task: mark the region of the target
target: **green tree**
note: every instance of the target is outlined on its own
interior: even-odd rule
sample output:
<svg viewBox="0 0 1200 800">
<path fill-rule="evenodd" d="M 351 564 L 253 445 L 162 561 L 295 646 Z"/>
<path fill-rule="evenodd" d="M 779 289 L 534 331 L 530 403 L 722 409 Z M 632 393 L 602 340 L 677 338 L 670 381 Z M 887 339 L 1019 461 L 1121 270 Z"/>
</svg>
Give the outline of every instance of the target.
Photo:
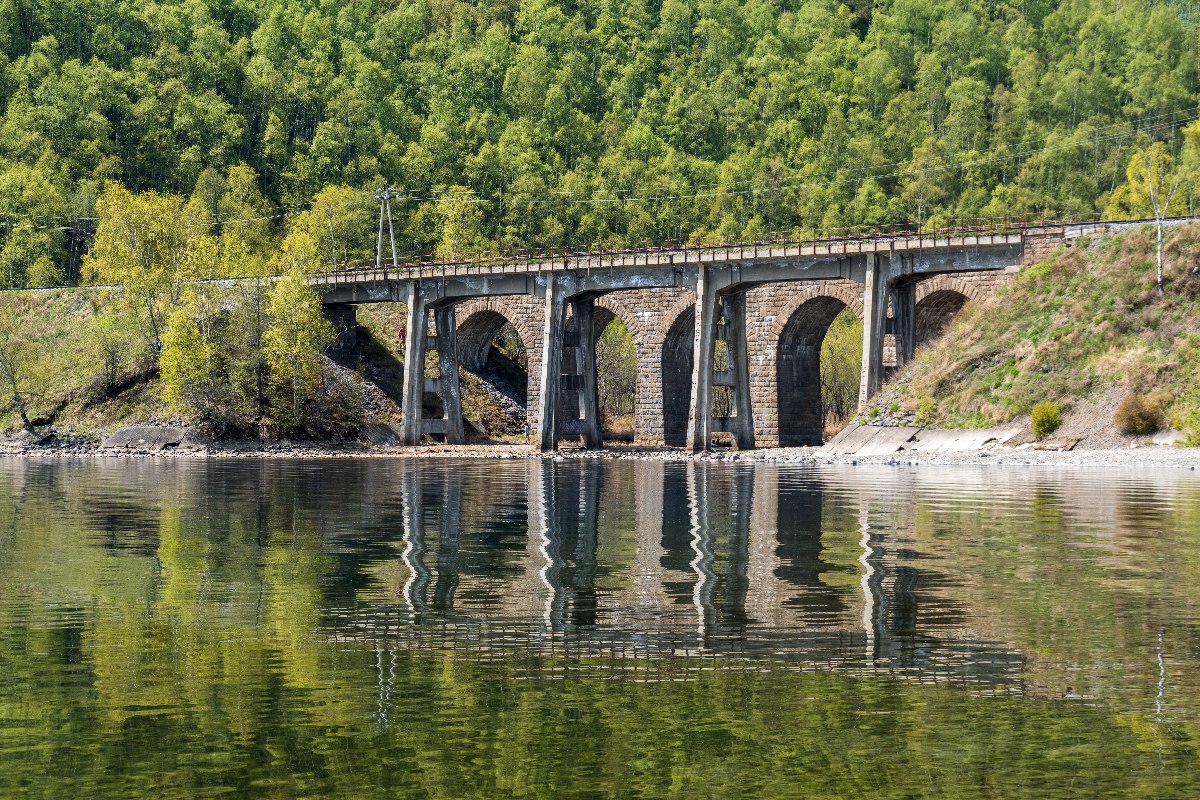
<svg viewBox="0 0 1200 800">
<path fill-rule="evenodd" d="M 1112 193 L 1106 212 L 1117 218 L 1126 218 L 1151 215 L 1155 221 L 1156 235 L 1157 285 L 1160 295 L 1164 290 L 1163 239 L 1163 219 L 1169 215 L 1182 212 L 1182 197 L 1177 194 L 1184 176 L 1183 171 L 1175 168 L 1174 161 L 1163 142 L 1155 142 L 1145 149 L 1136 151 L 1130 159 L 1126 171 L 1126 182 Z"/>
<path fill-rule="evenodd" d="M 862 323 L 852 311 L 845 309 L 833 320 L 821 344 L 820 367 L 821 393 L 824 420 L 827 428 L 837 428 L 844 424 L 854 413 L 858 402 L 861 365 L 862 339 Z"/>
<path fill-rule="evenodd" d="M 596 344 L 597 377 L 601 412 L 604 416 L 613 417 L 634 413 L 637 373 L 637 355 L 634 341 L 626 326 L 618 319 L 613 319 L 604 329 Z"/>
<path fill-rule="evenodd" d="M 64 196 L 45 159 L 41 159 L 36 165 L 13 164 L 6 167 L 0 162 L 0 255 L 0 268 L 3 272 L 4 285 L 9 288 L 55 286 L 62 282 L 63 275 L 60 264 L 63 259 L 63 233 L 55 223 L 64 206 Z"/>
<path fill-rule="evenodd" d="M 301 423 L 303 403 L 314 395 L 319 388 L 324 364 L 323 354 L 334 338 L 333 326 L 324 318 L 320 300 L 311 289 L 299 269 L 292 269 L 283 275 L 271 289 L 265 307 L 268 324 L 263 335 L 263 355 L 271 378 L 282 390 L 287 403 L 277 410 L 277 420 L 285 427 L 296 427 Z"/>
<path fill-rule="evenodd" d="M 295 217 L 287 232 L 276 260 L 280 272 L 298 269 L 304 272 L 318 271 L 324 268 L 342 268 L 354 261 L 366 261 L 374 251 L 376 229 L 374 215 L 375 207 L 368 192 L 343 185 L 325 187 L 313 198 L 311 208 Z"/>
<path fill-rule="evenodd" d="M 216 404 L 222 378 L 218 371 L 219 346 L 215 334 L 215 309 L 205 290 L 189 289 L 184 294 L 179 304 L 168 318 L 163 337 L 163 345 L 158 357 L 164 399 L 173 410 L 189 418 L 200 417 L 210 413 Z"/>
<path fill-rule="evenodd" d="M 134 194 L 118 183 L 107 184 L 96 205 L 99 220 L 95 241 L 84 261 L 84 275 L 90 282 L 121 286 L 123 298 L 139 319 L 147 342 L 153 352 L 161 351 L 161 334 L 168 314 L 180 302 L 184 287 L 189 280 L 215 275 L 214 245 L 208 234 L 209 220 L 205 213 L 179 196 L 149 192 Z"/>
<path fill-rule="evenodd" d="M 445 260 L 460 260 L 469 259 L 486 252 L 489 248 L 482 231 L 484 215 L 480 202 L 472 190 L 461 186 L 452 186 L 446 193 L 445 197 L 438 207 L 441 219 L 441 238 L 435 251 L 438 258 Z"/>
<path fill-rule="evenodd" d="M 20 317 L 12 303 L 2 303 L 0 307 L 0 378 L 11 403 L 16 410 L 24 430 L 30 432 L 34 430 L 28 411 L 28 404 L 34 360 L 34 345 L 22 334 Z"/>
</svg>

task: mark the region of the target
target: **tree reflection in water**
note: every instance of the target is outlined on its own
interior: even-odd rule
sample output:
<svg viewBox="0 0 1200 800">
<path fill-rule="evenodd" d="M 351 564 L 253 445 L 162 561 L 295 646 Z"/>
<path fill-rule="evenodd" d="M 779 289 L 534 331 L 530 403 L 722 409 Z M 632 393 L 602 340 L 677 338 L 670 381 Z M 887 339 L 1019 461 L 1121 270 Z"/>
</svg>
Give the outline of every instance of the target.
<svg viewBox="0 0 1200 800">
<path fill-rule="evenodd" d="M 262 795 L 819 797 L 1006 796 L 1195 797 L 1199 788 L 1194 762 L 1200 694 L 1195 609 L 1200 587 L 1200 483 L 1194 476 L 1004 470 L 787 469 L 761 465 L 567 460 L 513 461 L 122 462 L 0 463 L 0 794 L 55 797 Z"/>
</svg>

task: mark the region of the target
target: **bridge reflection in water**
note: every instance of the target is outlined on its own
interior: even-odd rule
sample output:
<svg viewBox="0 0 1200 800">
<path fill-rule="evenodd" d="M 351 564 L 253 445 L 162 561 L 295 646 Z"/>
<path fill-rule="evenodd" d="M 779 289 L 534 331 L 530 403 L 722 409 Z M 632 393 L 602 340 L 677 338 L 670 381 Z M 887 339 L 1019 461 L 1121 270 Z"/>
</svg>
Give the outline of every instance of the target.
<svg viewBox="0 0 1200 800">
<path fill-rule="evenodd" d="M 985 691 L 1019 692 L 1024 655 L 972 628 L 945 593 L 957 580 L 923 565 L 903 539 L 902 507 L 885 492 L 849 492 L 845 481 L 826 483 L 819 472 L 782 472 L 769 466 L 647 461 L 614 464 L 589 460 L 498 462 L 496 483 L 465 478 L 459 463 L 400 461 L 404 528 L 394 544 L 396 568 L 376 570 L 384 587 L 361 592 L 354 605 L 330 610 L 328 623 L 334 639 L 364 641 L 379 650 L 381 666 L 397 649 L 445 649 L 478 659 L 563 656 L 583 670 L 590 659 L 627 662 L 627 668 L 660 674 L 704 664 L 726 668 L 775 668 L 900 674 L 924 681 L 966 683 Z M 524 484 L 524 499 L 513 494 L 513 484 Z"/>
</svg>

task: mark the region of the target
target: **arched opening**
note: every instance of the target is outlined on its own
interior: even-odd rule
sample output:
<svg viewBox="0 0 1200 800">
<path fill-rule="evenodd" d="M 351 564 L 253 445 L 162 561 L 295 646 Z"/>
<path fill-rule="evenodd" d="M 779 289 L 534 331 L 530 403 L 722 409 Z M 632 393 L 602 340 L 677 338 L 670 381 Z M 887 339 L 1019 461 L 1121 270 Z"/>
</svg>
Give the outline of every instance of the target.
<svg viewBox="0 0 1200 800">
<path fill-rule="evenodd" d="M 491 310 L 480 310 L 460 320 L 457 329 L 457 343 L 460 366 L 470 375 L 464 375 L 463 392 L 472 394 L 475 399 L 470 408 L 463 407 L 470 428 L 487 438 L 519 436 L 524 432 L 527 422 L 529 376 L 527 347 L 515 325 L 502 314 Z"/>
<path fill-rule="evenodd" d="M 500 313 L 488 310 L 474 313 L 458 324 L 457 341 L 460 364 L 470 371 L 493 380 L 500 388 L 512 390 L 508 394 L 523 407 L 527 405 L 528 369 L 528 356 L 526 347 L 516 327 Z"/>
<path fill-rule="evenodd" d="M 968 298 L 960 292 L 947 289 L 932 292 L 917 303 L 915 307 L 915 338 L 917 347 L 925 344 L 943 334 L 954 318 L 968 302 Z"/>
<path fill-rule="evenodd" d="M 693 305 L 678 316 L 668 331 L 664 341 L 661 361 L 664 441 L 669 446 L 685 446 L 691 397 L 691 386 L 694 358 L 695 310 Z"/>
<path fill-rule="evenodd" d="M 605 437 L 621 441 L 633 441 L 637 372 L 637 351 L 632 335 L 622 320 L 608 309 L 597 306 L 594 312 L 594 328 L 596 339 L 596 356 L 597 384 L 601 418 Z"/>
<path fill-rule="evenodd" d="M 815 446 L 824 443 L 827 423 L 834 427 L 854 410 L 861 362 L 861 324 L 843 301 L 833 297 L 823 296 L 807 301 L 795 311 L 784 326 L 777 347 L 777 405 L 781 446 Z"/>
</svg>

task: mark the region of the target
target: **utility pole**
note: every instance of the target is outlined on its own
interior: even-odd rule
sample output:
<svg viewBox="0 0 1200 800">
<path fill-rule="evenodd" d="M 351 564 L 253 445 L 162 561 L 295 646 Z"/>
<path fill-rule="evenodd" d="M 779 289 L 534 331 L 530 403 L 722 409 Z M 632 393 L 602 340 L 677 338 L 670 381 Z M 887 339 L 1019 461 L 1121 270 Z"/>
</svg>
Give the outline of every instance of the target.
<svg viewBox="0 0 1200 800">
<path fill-rule="evenodd" d="M 390 203 L 391 199 L 398 196 L 390 186 L 384 186 L 376 192 L 375 198 L 381 202 L 380 217 L 377 239 L 376 268 L 381 270 L 382 264 L 383 230 L 385 215 L 388 227 L 391 249 L 391 263 L 392 267 L 398 266 L 393 220 Z"/>
</svg>

